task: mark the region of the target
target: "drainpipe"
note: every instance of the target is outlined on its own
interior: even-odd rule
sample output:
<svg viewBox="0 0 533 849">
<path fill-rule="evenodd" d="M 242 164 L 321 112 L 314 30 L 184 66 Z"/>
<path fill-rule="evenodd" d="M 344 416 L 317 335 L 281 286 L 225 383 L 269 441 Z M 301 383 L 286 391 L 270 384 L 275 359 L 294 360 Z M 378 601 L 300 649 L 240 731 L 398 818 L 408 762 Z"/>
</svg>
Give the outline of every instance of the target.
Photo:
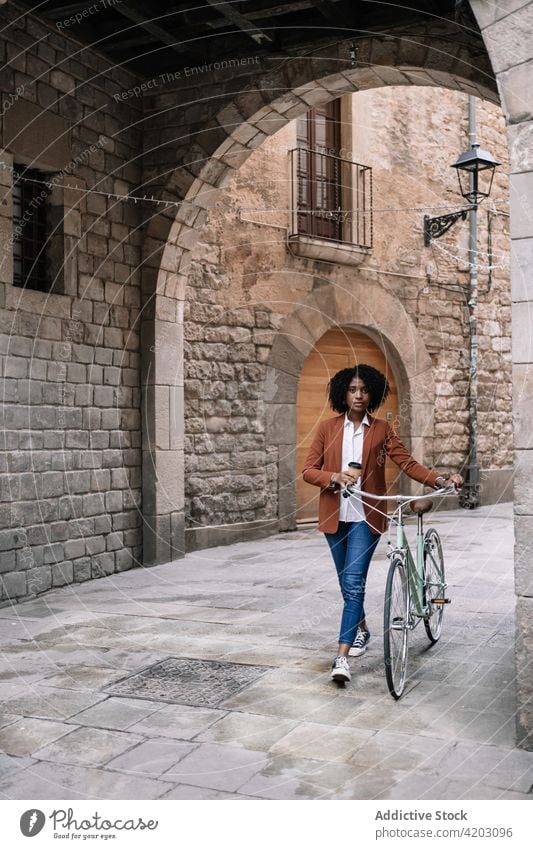
<svg viewBox="0 0 533 849">
<path fill-rule="evenodd" d="M 468 462 L 466 469 L 466 481 L 461 500 L 461 505 L 467 509 L 473 509 L 479 506 L 479 485 L 480 473 L 477 454 L 477 440 L 478 428 L 477 407 L 478 385 L 478 348 L 477 325 L 478 268 L 477 231 L 477 208 L 473 208 L 469 215 L 469 298 L 468 302 L 469 316 L 470 340 L 469 362 L 470 366 L 469 395 L 469 439 Z M 468 108 L 469 130 L 469 139 L 470 145 L 476 143 L 476 97 L 469 96 Z M 471 176 L 471 189 L 474 182 Z"/>
</svg>

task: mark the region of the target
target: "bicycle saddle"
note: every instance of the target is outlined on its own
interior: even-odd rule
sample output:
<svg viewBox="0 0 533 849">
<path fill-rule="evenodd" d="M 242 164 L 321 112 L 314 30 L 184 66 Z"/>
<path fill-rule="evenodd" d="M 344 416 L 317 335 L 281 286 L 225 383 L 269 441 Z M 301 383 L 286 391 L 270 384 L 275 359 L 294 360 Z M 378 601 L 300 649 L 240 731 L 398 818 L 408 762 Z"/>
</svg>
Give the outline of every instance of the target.
<svg viewBox="0 0 533 849">
<path fill-rule="evenodd" d="M 433 501 L 428 498 L 421 498 L 411 502 L 409 505 L 412 512 L 421 515 L 431 510 L 433 506 Z"/>
</svg>

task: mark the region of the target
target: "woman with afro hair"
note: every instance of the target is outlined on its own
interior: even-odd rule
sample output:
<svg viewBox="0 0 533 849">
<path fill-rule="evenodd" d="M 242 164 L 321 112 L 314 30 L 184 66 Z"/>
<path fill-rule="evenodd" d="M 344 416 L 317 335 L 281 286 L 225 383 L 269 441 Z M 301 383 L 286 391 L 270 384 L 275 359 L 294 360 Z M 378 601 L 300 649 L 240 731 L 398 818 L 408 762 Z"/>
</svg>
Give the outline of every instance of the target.
<svg viewBox="0 0 533 849">
<path fill-rule="evenodd" d="M 328 386 L 330 408 L 339 414 L 320 423 L 314 436 L 303 470 L 303 480 L 320 488 L 318 529 L 324 533 L 332 554 L 344 603 L 340 627 L 338 651 L 332 665 L 331 678 L 339 683 L 351 680 L 348 655 L 359 656 L 365 652 L 370 636 L 366 623 L 364 609 L 365 583 L 371 559 L 387 521 L 377 502 L 367 497 L 341 498 L 341 491 L 359 481 L 362 491 L 382 496 L 386 494 L 385 461 L 387 455 L 412 479 L 427 486 L 436 487 L 456 485 L 459 489 L 464 481 L 460 474 L 442 475 L 417 463 L 404 446 L 389 423 L 372 415 L 389 395 L 389 385 L 385 376 L 370 365 L 361 364 L 335 373 Z M 350 463 L 359 464 L 359 468 L 349 467 Z"/>
</svg>

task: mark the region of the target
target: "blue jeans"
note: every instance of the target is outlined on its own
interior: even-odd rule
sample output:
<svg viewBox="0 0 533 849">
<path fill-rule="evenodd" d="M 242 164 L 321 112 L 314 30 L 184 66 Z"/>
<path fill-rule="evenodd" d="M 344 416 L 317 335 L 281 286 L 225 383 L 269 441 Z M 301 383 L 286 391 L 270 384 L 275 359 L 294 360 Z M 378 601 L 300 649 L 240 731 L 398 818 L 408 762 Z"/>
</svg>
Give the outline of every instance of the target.
<svg viewBox="0 0 533 849">
<path fill-rule="evenodd" d="M 366 578 L 372 557 L 381 535 L 372 533 L 366 521 L 358 522 L 339 522 L 337 533 L 326 533 L 325 536 L 331 551 L 337 572 L 340 587 L 344 603 L 340 629 L 339 643 L 352 645 L 354 640 L 359 623 L 364 617 L 364 601 Z"/>
</svg>

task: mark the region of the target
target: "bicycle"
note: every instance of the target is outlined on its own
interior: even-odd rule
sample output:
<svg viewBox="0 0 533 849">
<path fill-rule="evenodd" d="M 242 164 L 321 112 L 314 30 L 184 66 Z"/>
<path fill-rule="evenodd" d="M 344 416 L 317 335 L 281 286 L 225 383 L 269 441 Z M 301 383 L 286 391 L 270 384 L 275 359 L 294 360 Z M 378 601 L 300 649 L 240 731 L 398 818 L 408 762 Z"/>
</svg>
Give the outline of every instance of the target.
<svg viewBox="0 0 533 849">
<path fill-rule="evenodd" d="M 407 674 L 409 632 L 414 630 L 422 620 L 428 637 L 432 644 L 436 643 L 441 635 L 444 606 L 452 601 L 444 595 L 447 588 L 445 578 L 443 552 L 439 534 L 435 528 L 430 528 L 423 534 L 423 515 L 434 507 L 431 499 L 418 496 L 379 496 L 354 489 L 352 494 L 370 498 L 374 501 L 395 501 L 398 505 L 391 515 L 387 536 L 388 556 L 390 563 L 386 584 L 384 607 L 384 653 L 386 676 L 389 692 L 397 701 L 404 691 Z M 417 516 L 416 560 L 414 559 L 405 533 L 404 512 L 408 505 Z M 432 498 L 456 494 L 455 486 L 433 491 Z M 397 529 L 395 546 L 391 542 L 391 528 L 395 524 Z"/>
</svg>

